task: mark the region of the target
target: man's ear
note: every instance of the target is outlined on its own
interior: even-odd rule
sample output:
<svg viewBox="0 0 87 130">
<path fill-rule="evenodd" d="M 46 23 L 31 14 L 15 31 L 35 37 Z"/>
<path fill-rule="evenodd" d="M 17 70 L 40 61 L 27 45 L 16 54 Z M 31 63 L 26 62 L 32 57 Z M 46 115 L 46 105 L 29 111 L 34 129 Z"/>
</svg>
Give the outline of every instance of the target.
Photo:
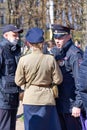
<svg viewBox="0 0 87 130">
<path fill-rule="evenodd" d="M 8 37 L 8 33 L 4 33 L 3 35 L 6 39 Z"/>
</svg>

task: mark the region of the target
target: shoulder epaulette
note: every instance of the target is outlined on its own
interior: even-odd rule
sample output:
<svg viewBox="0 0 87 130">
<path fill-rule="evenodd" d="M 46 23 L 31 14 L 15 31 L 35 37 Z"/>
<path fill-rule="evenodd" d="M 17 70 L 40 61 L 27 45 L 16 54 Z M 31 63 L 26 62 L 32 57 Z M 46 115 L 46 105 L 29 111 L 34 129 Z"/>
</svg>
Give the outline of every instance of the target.
<svg viewBox="0 0 87 130">
<path fill-rule="evenodd" d="M 70 52 L 74 53 L 72 54 L 79 53 L 83 54 L 83 51 L 79 48 L 75 46 L 73 46 L 70 48 Z"/>
</svg>

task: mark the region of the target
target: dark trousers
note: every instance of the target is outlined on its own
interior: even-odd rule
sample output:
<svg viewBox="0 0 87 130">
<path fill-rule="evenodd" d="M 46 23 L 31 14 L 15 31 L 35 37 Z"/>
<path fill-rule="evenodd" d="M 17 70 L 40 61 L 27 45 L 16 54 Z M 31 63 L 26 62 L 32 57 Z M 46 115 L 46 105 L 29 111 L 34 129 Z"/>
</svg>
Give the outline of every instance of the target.
<svg viewBox="0 0 87 130">
<path fill-rule="evenodd" d="M 15 130 L 16 123 L 16 119 L 17 109 L 8 109 L 10 110 L 6 109 L 1 109 L 0 107 L 0 130 Z"/>
<path fill-rule="evenodd" d="M 81 121 L 80 123 L 80 118 L 75 118 L 72 116 L 70 115 L 72 114 L 59 114 L 59 117 L 62 130 L 82 130 Z"/>
</svg>

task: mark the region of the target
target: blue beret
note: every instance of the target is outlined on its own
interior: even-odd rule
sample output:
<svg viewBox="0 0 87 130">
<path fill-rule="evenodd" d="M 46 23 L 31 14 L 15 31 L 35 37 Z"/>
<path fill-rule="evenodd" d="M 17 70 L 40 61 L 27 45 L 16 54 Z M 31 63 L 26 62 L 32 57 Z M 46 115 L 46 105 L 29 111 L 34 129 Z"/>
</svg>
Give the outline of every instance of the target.
<svg viewBox="0 0 87 130">
<path fill-rule="evenodd" d="M 40 43 L 44 41 L 44 36 L 43 38 L 44 33 L 43 30 L 37 27 L 36 27 L 29 29 L 27 33 L 26 34 L 25 38 L 27 39 L 25 40 L 33 44 Z"/>
<path fill-rule="evenodd" d="M 67 34 L 71 34 L 70 33 L 71 28 L 69 27 L 62 26 L 62 25 L 55 24 L 52 26 L 53 32 L 53 37 L 56 38 L 60 38 Z"/>
<path fill-rule="evenodd" d="M 22 33 L 23 31 L 23 29 L 18 29 L 15 25 L 11 24 L 7 24 L 9 25 L 5 25 L 2 29 L 2 32 L 3 34 L 7 32 L 11 31 L 15 33 Z"/>
</svg>

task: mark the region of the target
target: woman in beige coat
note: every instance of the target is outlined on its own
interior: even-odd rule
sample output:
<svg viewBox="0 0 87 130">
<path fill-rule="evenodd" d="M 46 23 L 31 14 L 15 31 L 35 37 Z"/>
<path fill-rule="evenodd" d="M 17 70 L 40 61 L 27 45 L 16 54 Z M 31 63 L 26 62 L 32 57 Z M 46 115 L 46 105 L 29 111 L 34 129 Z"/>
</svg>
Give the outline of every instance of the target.
<svg viewBox="0 0 87 130">
<path fill-rule="evenodd" d="M 34 28 L 29 29 L 26 35 L 26 40 L 31 47 L 32 52 L 20 58 L 17 68 L 16 72 L 15 81 L 18 86 L 26 85 L 25 86 L 24 96 L 23 100 L 24 114 L 24 120 L 25 130 L 61 130 L 59 121 L 58 116 L 56 111 L 55 102 L 55 98 L 52 89 L 52 84 L 58 85 L 59 84 L 62 82 L 62 75 L 58 65 L 55 60 L 53 56 L 44 54 L 42 52 L 44 37 L 43 39 L 43 34 L 44 34 L 42 29 L 36 27 Z"/>
</svg>

